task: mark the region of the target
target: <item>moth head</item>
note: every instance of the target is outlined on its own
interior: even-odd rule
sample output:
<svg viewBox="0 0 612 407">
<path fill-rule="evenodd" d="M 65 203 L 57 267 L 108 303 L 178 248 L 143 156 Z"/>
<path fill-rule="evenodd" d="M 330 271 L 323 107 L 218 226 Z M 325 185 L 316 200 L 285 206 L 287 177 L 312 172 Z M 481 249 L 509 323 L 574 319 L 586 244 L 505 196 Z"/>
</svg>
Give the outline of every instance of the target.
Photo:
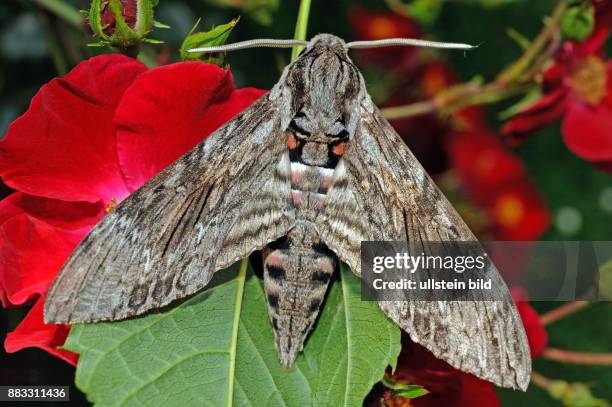
<svg viewBox="0 0 612 407">
<path fill-rule="evenodd" d="M 307 45 L 296 61 L 286 68 L 286 72 L 279 83 L 281 87 L 287 90 L 286 100 L 290 102 L 289 116 L 293 117 L 295 123 L 301 124 L 300 128 L 310 135 L 336 135 L 350 130 L 350 124 L 354 122 L 353 117 L 358 114 L 358 105 L 361 95 L 365 93 L 365 84 L 358 70 L 347 55 L 347 47 L 343 40 L 330 34 L 320 34 L 313 38 Z"/>
</svg>

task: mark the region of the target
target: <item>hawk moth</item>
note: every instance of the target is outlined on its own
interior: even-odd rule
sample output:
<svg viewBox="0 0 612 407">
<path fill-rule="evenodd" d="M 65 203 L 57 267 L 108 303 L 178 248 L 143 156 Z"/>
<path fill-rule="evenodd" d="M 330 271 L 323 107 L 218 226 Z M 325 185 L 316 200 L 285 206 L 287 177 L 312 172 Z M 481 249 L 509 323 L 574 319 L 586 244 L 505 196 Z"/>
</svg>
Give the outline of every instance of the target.
<svg viewBox="0 0 612 407">
<path fill-rule="evenodd" d="M 67 261 L 50 290 L 45 305 L 46 322 L 69 323 L 117 320 L 140 314 L 189 295 L 205 287 L 216 271 L 226 268 L 256 250 L 262 250 L 264 258 L 263 279 L 276 346 L 283 367 L 292 367 L 315 321 L 333 272 L 341 260 L 359 277 L 361 269 L 360 248 L 361 241 L 384 240 L 431 241 L 473 241 L 475 237 L 374 104 L 367 92 L 363 78 L 347 54 L 350 44 L 355 48 L 368 44 L 346 43 L 333 35 L 321 34 L 309 41 L 299 58 L 286 67 L 278 83 L 265 95 L 131 195 L 92 230 Z M 498 291 L 496 299 L 479 297 L 471 301 L 380 301 L 380 309 L 415 341 L 455 367 L 502 386 L 526 390 L 532 365 L 525 332 L 508 290 L 494 266 L 486 270 Z M 226 46 L 225 50 L 245 48 L 240 43 Z M 389 45 L 390 39 L 372 45 Z"/>
</svg>

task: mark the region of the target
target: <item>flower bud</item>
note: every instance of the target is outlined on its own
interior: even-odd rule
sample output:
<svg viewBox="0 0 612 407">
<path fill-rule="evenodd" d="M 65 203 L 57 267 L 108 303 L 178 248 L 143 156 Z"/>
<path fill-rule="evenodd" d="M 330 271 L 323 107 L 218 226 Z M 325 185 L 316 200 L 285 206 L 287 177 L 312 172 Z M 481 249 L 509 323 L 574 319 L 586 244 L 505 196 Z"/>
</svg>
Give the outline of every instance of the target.
<svg viewBox="0 0 612 407">
<path fill-rule="evenodd" d="M 92 45 L 111 45 L 125 49 L 133 47 L 144 41 L 147 42 L 153 42 L 145 38 L 151 31 L 154 25 L 153 14 L 153 8 L 157 4 L 158 0 L 92 0 L 90 9 L 88 15 L 90 26 L 95 36 L 100 37 L 100 42 Z"/>
</svg>

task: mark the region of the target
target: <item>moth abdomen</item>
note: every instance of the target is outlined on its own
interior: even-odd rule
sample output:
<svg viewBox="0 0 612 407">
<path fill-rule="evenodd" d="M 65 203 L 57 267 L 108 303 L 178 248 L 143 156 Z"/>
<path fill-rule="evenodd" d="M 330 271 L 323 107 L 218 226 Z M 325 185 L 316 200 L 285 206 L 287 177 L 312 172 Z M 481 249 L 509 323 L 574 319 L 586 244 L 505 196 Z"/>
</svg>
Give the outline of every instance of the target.
<svg viewBox="0 0 612 407">
<path fill-rule="evenodd" d="M 264 287 L 266 294 L 270 319 L 274 329 L 276 346 L 282 365 L 286 368 L 291 367 L 302 349 L 307 336 L 316 321 L 320 306 L 323 302 L 330 279 L 334 271 L 337 261 L 333 252 L 323 253 L 315 250 L 306 243 L 314 230 L 306 221 L 297 225 L 288 235 L 288 248 L 273 249 L 267 248 L 264 252 Z"/>
</svg>

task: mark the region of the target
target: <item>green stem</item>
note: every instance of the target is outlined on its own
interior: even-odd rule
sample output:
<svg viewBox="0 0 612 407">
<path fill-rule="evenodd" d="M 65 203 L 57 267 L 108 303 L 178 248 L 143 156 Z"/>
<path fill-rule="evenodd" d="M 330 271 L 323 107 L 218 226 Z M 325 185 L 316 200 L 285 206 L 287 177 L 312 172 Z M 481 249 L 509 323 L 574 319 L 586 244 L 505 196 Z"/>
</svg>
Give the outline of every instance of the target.
<svg viewBox="0 0 612 407">
<path fill-rule="evenodd" d="M 497 81 L 504 84 L 509 83 L 519 78 L 524 71 L 528 68 L 553 36 L 558 27 L 560 21 L 567 9 L 568 4 L 567 0 L 559 0 L 559 1 L 547 23 L 546 21 L 546 26 L 535 39 L 520 58 L 506 69 L 498 76 Z"/>
<path fill-rule="evenodd" d="M 310 12 L 311 0 L 301 0 L 298 15 L 295 31 L 294 38 L 300 40 L 306 40 L 307 31 L 309 15 Z M 303 47 L 304 46 L 294 46 L 292 51 L 292 55 L 291 60 L 294 61 L 299 55 Z"/>
<path fill-rule="evenodd" d="M 443 116 L 448 115 L 456 111 L 469 106 L 483 105 L 501 101 L 515 96 L 528 90 L 528 87 L 517 85 L 511 88 L 507 88 L 496 83 L 486 85 L 482 85 L 474 83 L 465 83 L 442 91 L 433 99 L 413 103 L 404 105 L 389 107 L 381 109 L 382 114 L 389 120 L 412 117 L 432 113 L 438 113 Z"/>
<path fill-rule="evenodd" d="M 56 15 L 63 20 L 76 28 L 81 29 L 85 26 L 83 26 L 84 19 L 80 12 L 77 9 L 61 0 L 31 0 L 36 4 L 41 7 Z"/>
<path fill-rule="evenodd" d="M 228 401 L 227 406 L 229 407 L 233 406 L 233 399 L 235 378 L 236 358 L 236 353 L 239 327 L 242 304 L 247 271 L 249 260 L 248 256 L 241 260 L 239 271 L 237 277 L 238 284 L 234 307 L 234 316 L 231 341 L 229 370 L 228 391 Z"/>
</svg>

